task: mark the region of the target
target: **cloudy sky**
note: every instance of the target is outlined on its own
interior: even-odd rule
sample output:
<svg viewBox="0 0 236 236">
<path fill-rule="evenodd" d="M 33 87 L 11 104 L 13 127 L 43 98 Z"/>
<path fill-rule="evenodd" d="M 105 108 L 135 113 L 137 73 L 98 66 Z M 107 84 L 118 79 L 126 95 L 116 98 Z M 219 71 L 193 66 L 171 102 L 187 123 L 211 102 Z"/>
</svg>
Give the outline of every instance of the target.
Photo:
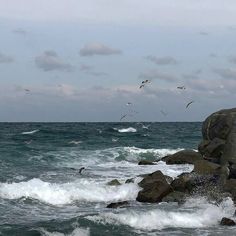
<svg viewBox="0 0 236 236">
<path fill-rule="evenodd" d="M 85 0 L 0 0 L 0 121 L 119 121 L 122 115 L 129 114 L 124 121 L 201 121 L 209 114 L 219 109 L 235 107 L 236 103 L 236 0 L 146 0 Z M 139 89 L 141 82 L 147 79 L 152 82 Z M 189 101 L 195 101 L 188 109 L 184 108 Z M 186 86 L 185 90 L 176 89 L 179 86 Z M 133 105 L 127 106 L 128 101 Z"/>
</svg>

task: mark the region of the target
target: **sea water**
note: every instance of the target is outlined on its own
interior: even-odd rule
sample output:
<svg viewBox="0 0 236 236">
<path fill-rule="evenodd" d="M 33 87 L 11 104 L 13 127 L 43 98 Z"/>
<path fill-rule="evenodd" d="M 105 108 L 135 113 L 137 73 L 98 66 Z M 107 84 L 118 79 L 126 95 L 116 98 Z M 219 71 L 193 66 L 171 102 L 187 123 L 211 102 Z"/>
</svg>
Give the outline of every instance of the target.
<svg viewBox="0 0 236 236">
<path fill-rule="evenodd" d="M 137 184 L 142 179 L 141 175 L 159 170 L 175 179 L 180 173 L 192 171 L 193 165 L 167 165 L 159 160 L 164 156 L 171 154 L 183 149 L 196 149 L 201 139 L 201 123 L 193 123 L 0 123 L 0 235 L 20 235 L 24 236 L 33 235 L 63 236 L 128 235 L 236 235 L 236 227 L 229 228 L 218 225 L 222 217 L 233 217 L 235 209 L 231 198 L 225 198 L 219 205 L 209 201 L 203 196 L 197 195 L 190 198 L 182 205 L 163 202 L 159 204 L 140 203 L 135 201 L 140 188 Z M 115 209 L 105 208 L 110 202 L 129 201 L 129 205 L 125 208 Z M 156 165 L 138 166 L 140 160 L 156 161 Z M 106 184 L 115 178 L 122 184 L 117 186 L 110 186 Z M 129 178 L 134 178 L 134 183 L 124 183 Z M 85 169 L 80 172 L 81 167 Z"/>
</svg>

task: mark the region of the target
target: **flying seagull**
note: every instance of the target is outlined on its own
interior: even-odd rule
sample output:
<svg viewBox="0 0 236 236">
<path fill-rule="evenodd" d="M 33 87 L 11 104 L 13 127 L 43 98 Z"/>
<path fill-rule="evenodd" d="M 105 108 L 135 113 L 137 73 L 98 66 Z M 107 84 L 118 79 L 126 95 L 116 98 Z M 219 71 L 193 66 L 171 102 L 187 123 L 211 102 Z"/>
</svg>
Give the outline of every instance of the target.
<svg viewBox="0 0 236 236">
<path fill-rule="evenodd" d="M 125 104 L 128 106 L 133 105 L 131 104 L 133 103 L 129 102 Z"/>
<path fill-rule="evenodd" d="M 166 116 L 168 113 L 163 111 L 164 110 L 159 111 L 163 114 L 162 115 Z"/>
<path fill-rule="evenodd" d="M 186 105 L 186 109 L 193 103 L 195 102 L 193 101 L 190 102 Z"/>
<path fill-rule="evenodd" d="M 82 174 L 82 171 L 86 168 L 84 167 L 83 167 L 79 169 L 79 173 Z"/>
<path fill-rule="evenodd" d="M 120 121 L 126 117 L 128 115 L 126 114 L 124 115 L 120 118 Z"/>
<path fill-rule="evenodd" d="M 185 90 L 187 88 L 184 86 L 178 86 L 177 89 Z"/>
</svg>

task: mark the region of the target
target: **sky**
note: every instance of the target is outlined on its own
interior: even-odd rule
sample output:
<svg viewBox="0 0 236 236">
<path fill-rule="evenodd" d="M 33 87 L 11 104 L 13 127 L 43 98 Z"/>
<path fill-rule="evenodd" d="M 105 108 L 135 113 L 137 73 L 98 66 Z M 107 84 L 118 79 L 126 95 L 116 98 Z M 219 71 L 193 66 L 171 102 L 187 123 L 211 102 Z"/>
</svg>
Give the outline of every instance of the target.
<svg viewBox="0 0 236 236">
<path fill-rule="evenodd" d="M 0 122 L 27 122 L 31 121 L 54 122 L 80 122 L 111 121 L 118 122 L 123 115 L 128 114 L 122 121 L 202 121 L 210 114 L 220 109 L 236 107 L 236 0 L 230 0 L 146 0 L 85 0 L 0 0 Z M 138 88 L 144 80 L 150 80 L 142 89 Z M 186 86 L 183 90 L 176 88 L 180 86 Z M 194 102 L 186 109 L 186 105 L 192 101 Z"/>
</svg>

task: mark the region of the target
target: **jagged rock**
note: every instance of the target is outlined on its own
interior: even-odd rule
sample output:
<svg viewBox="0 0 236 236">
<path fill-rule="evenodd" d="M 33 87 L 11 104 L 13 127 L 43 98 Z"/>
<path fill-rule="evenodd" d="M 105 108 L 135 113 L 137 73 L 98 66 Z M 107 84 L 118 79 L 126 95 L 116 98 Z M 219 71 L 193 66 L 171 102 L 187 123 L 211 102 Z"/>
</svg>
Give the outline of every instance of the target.
<svg viewBox="0 0 236 236">
<path fill-rule="evenodd" d="M 205 175 L 214 174 L 212 175 L 216 174 L 219 174 L 220 172 L 220 168 L 221 166 L 215 163 L 210 162 L 206 160 L 199 160 L 194 163 L 194 172 L 198 173 L 197 174 Z"/>
<path fill-rule="evenodd" d="M 204 157 L 211 158 L 216 158 L 218 162 L 224 165 L 228 162 L 236 164 L 236 148 L 235 150 L 236 142 L 236 108 L 231 109 L 227 109 L 218 111 L 212 114 L 203 122 L 202 129 L 203 140 L 199 146 L 199 151 Z"/>
<path fill-rule="evenodd" d="M 190 194 L 183 193 L 185 192 L 174 191 L 170 193 L 162 199 L 162 202 L 174 202 L 183 203 L 189 195 Z"/>
<path fill-rule="evenodd" d="M 166 178 L 162 173 L 161 171 L 157 171 L 148 175 L 140 182 L 139 181 L 139 186 L 143 188 L 138 194 L 136 200 L 140 202 L 152 202 L 150 203 L 156 202 L 160 202 L 164 196 L 165 197 L 168 193 L 170 193 L 172 190 L 171 186 L 167 183 Z"/>
<path fill-rule="evenodd" d="M 106 184 L 112 186 L 117 186 L 122 184 L 116 179 L 114 179 L 110 181 Z"/>
<path fill-rule="evenodd" d="M 129 204 L 127 201 L 123 201 L 121 202 L 111 203 L 106 206 L 106 208 L 116 208 L 123 207 Z"/>
<path fill-rule="evenodd" d="M 128 179 L 124 182 L 127 183 L 134 183 L 134 179 L 132 178 Z"/>
<path fill-rule="evenodd" d="M 220 223 L 220 225 L 223 225 L 232 226 L 236 225 L 235 221 L 234 221 L 231 219 L 224 217 L 223 217 Z"/>
<path fill-rule="evenodd" d="M 137 201 L 141 202 L 145 202 L 154 203 L 161 202 L 163 197 L 164 197 L 172 191 L 172 189 L 168 183 L 167 182 L 157 181 L 154 183 L 150 184 L 143 189 L 144 190 L 139 191 L 138 195 L 136 199 Z"/>
<path fill-rule="evenodd" d="M 138 165 L 155 165 L 155 163 L 150 161 L 144 160 L 140 160 L 142 161 L 139 161 Z"/>
<path fill-rule="evenodd" d="M 183 150 L 171 155 L 167 156 L 163 158 L 162 157 L 162 161 L 165 161 L 167 165 L 168 164 L 194 164 L 196 161 L 201 160 L 203 159 L 202 155 L 199 153 L 192 150 Z"/>
<path fill-rule="evenodd" d="M 137 184 L 141 187 L 144 188 L 149 185 L 155 183 L 157 181 L 159 181 L 166 182 L 166 178 L 165 177 L 161 171 L 158 171 L 154 172 L 145 176 L 143 180 Z"/>
</svg>

